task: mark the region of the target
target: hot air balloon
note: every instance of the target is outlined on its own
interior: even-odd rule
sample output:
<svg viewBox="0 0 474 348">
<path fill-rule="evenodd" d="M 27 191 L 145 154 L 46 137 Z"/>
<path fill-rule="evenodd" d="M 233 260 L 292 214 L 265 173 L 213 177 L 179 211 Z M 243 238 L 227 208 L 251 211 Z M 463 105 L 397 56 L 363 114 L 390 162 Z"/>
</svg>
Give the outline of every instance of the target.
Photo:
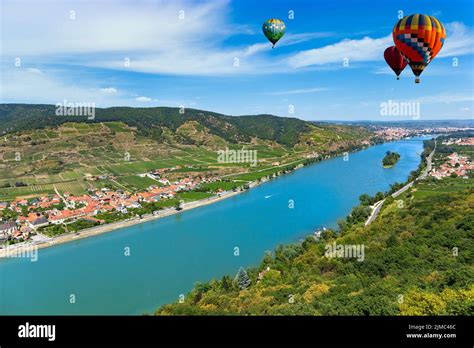
<svg viewBox="0 0 474 348">
<path fill-rule="evenodd" d="M 399 76 L 401 72 L 406 68 L 407 62 L 406 60 L 400 52 L 395 46 L 389 46 L 384 52 L 384 57 L 387 63 L 397 76 L 397 80 L 399 80 Z"/>
<path fill-rule="evenodd" d="M 406 16 L 398 21 L 393 30 L 393 38 L 395 45 L 407 61 L 416 77 L 415 83 L 419 83 L 419 77 L 425 68 L 440 51 L 444 43 L 446 36 L 446 32 L 444 26 L 435 17 L 421 14 L 413 14 L 415 15 Z"/>
<path fill-rule="evenodd" d="M 284 22 L 279 19 L 269 19 L 264 22 L 264 23 L 262 27 L 264 35 L 266 36 L 269 41 L 273 44 L 272 48 L 274 48 L 275 44 L 282 38 L 285 33 L 286 27 Z"/>
</svg>

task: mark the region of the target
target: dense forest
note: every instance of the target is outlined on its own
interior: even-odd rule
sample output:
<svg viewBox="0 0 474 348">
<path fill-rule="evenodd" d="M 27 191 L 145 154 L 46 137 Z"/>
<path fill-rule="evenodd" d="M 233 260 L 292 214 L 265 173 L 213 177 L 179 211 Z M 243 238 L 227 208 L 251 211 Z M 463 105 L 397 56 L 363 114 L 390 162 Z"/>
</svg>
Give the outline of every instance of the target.
<svg viewBox="0 0 474 348">
<path fill-rule="evenodd" d="M 389 197 L 377 219 L 365 228 L 363 224 L 364 217 L 359 219 L 357 214 L 348 217 L 339 231 L 327 230 L 317 236 L 309 236 L 303 243 L 278 247 L 273 253 L 267 252 L 259 266 L 246 270 L 241 268 L 235 277 L 228 276 L 202 284 L 197 284 L 182 302 L 164 306 L 157 311 L 158 315 L 466 315 L 474 313 L 474 264 L 474 194 L 472 180 L 447 178 L 443 180 L 430 179 L 418 183 L 408 192 L 394 199 Z M 363 214 L 368 202 L 375 200 L 363 194 L 359 213 Z M 334 246 L 343 246 L 342 251 L 337 248 L 335 255 L 327 250 Z M 347 246 L 354 247 L 352 255 L 345 253 Z"/>
<path fill-rule="evenodd" d="M 57 116 L 55 105 L 15 104 L 0 104 L 0 132 L 15 132 L 41 128 L 56 127 L 67 122 L 87 122 L 91 123 L 119 121 L 137 129 L 140 135 L 152 138 L 158 141 L 163 139 L 163 132 L 170 131 L 175 133 L 178 128 L 187 122 L 194 121 L 214 134 L 232 143 L 248 142 L 255 137 L 264 140 L 273 141 L 286 146 L 292 147 L 299 142 L 303 135 L 308 134 L 319 128 L 332 130 L 335 125 L 326 125 L 316 126 L 310 122 L 291 117 L 281 117 L 270 115 L 236 116 L 228 116 L 212 112 L 185 108 L 158 107 L 146 108 L 119 107 L 103 108 L 95 108 L 95 118 L 90 120 L 85 116 Z M 361 127 L 349 126 L 338 126 L 338 131 L 342 134 L 346 131 L 351 134 L 360 134 L 366 137 L 371 134 Z"/>
</svg>

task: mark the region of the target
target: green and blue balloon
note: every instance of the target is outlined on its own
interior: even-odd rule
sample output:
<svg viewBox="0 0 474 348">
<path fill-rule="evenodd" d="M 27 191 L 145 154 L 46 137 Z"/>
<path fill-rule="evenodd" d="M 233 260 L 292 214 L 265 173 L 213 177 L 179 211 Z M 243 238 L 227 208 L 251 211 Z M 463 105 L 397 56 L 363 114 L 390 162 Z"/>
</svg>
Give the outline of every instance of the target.
<svg viewBox="0 0 474 348">
<path fill-rule="evenodd" d="M 269 41 L 273 44 L 272 48 L 274 48 L 275 44 L 284 36 L 286 28 L 285 24 L 282 20 L 278 19 L 269 19 L 264 22 L 264 23 L 262 27 L 264 35 L 266 36 Z"/>
</svg>

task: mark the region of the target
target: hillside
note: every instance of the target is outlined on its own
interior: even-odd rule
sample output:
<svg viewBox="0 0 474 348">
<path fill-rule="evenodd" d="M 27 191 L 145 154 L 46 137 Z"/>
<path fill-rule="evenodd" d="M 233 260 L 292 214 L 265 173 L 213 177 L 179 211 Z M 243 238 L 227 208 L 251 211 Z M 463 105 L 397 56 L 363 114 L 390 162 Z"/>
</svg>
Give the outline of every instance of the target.
<svg viewBox="0 0 474 348">
<path fill-rule="evenodd" d="M 90 123 L 107 122 L 122 122 L 136 129 L 140 135 L 149 137 L 159 142 L 166 142 L 167 138 L 166 134 L 170 132 L 174 134 L 185 124 L 194 123 L 204 128 L 208 133 L 232 143 L 249 142 L 255 137 L 260 139 L 274 142 L 291 147 L 298 143 L 302 135 L 312 133 L 316 128 L 312 123 L 293 118 L 280 117 L 269 115 L 241 116 L 227 116 L 212 112 L 186 108 L 182 114 L 179 108 L 160 107 L 148 108 L 115 107 L 102 109 L 96 107 L 94 120 L 88 120 L 86 116 L 56 116 L 54 105 L 3 104 L 0 107 L 0 132 L 12 132 L 55 127 L 70 122 Z M 194 144 L 195 138 L 181 133 L 181 137 L 177 137 L 177 141 Z M 355 127 L 340 127 L 340 132 L 346 130 L 350 132 L 357 130 L 364 135 L 369 134 L 361 128 Z"/>
<path fill-rule="evenodd" d="M 57 189 L 61 192 L 81 194 L 94 187 L 108 187 L 133 191 L 146 188 L 151 182 L 136 175 L 163 168 L 188 167 L 180 170 L 183 177 L 185 173 L 204 174 L 209 177 L 258 172 L 262 177 L 271 167 L 300 163 L 316 153 L 323 155 L 339 153 L 361 147 L 372 138 L 373 134 L 360 127 L 333 125 L 316 125 L 302 120 L 265 115 L 232 117 L 205 111 L 186 109 L 183 115 L 178 108 L 132 108 L 124 107 L 96 109 L 95 119 L 90 120 L 85 116 L 56 116 L 54 105 L 2 104 L 0 108 L 0 131 L 3 135 L 0 144 L 0 199 L 9 201 L 17 197 L 31 197 L 52 193 Z M 248 163 L 218 163 L 217 152 L 227 148 L 236 150 L 244 148 L 257 151 L 258 162 L 251 168 Z M 88 179 L 94 176 L 107 177 L 92 184 Z"/>
</svg>

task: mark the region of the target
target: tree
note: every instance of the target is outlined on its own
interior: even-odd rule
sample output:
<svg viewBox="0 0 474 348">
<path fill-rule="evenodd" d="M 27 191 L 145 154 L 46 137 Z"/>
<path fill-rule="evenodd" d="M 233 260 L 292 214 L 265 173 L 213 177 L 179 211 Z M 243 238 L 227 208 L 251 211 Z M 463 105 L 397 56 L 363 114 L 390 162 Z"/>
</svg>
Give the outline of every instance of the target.
<svg viewBox="0 0 474 348">
<path fill-rule="evenodd" d="M 240 267 L 238 272 L 236 278 L 237 283 L 240 289 L 243 290 L 247 288 L 250 285 L 251 281 L 246 271 L 243 267 Z"/>
<path fill-rule="evenodd" d="M 232 289 L 232 281 L 230 277 L 226 275 L 222 277 L 221 285 L 224 290 L 228 290 Z"/>
<path fill-rule="evenodd" d="M 379 193 L 378 191 L 374 197 L 375 202 L 377 202 L 383 199 L 384 199 L 385 196 L 384 193 L 379 191 Z"/>
<path fill-rule="evenodd" d="M 403 187 L 404 185 L 405 184 L 401 183 L 396 182 L 396 183 L 390 185 L 390 187 L 389 194 L 393 193 L 397 191 Z"/>
<path fill-rule="evenodd" d="M 361 222 L 366 220 L 369 216 L 371 211 L 369 207 L 360 205 L 362 206 L 356 206 L 356 207 L 352 209 L 351 214 L 346 218 L 347 223 L 352 224 Z"/>
<path fill-rule="evenodd" d="M 385 166 L 393 166 L 400 158 L 400 154 L 393 152 L 387 151 L 386 154 L 387 155 L 383 158 L 382 163 Z"/>
<path fill-rule="evenodd" d="M 443 315 L 445 312 L 446 304 L 441 297 L 436 294 L 412 289 L 404 296 L 404 300 L 399 307 L 401 315 L 409 315 L 413 316 L 428 315 Z"/>
<path fill-rule="evenodd" d="M 359 200 L 362 205 L 370 205 L 371 199 L 371 197 L 367 194 L 365 193 L 359 196 Z"/>
<path fill-rule="evenodd" d="M 348 228 L 348 224 L 347 221 L 343 219 L 340 219 L 337 221 L 338 227 L 341 233 L 343 233 Z"/>
</svg>

